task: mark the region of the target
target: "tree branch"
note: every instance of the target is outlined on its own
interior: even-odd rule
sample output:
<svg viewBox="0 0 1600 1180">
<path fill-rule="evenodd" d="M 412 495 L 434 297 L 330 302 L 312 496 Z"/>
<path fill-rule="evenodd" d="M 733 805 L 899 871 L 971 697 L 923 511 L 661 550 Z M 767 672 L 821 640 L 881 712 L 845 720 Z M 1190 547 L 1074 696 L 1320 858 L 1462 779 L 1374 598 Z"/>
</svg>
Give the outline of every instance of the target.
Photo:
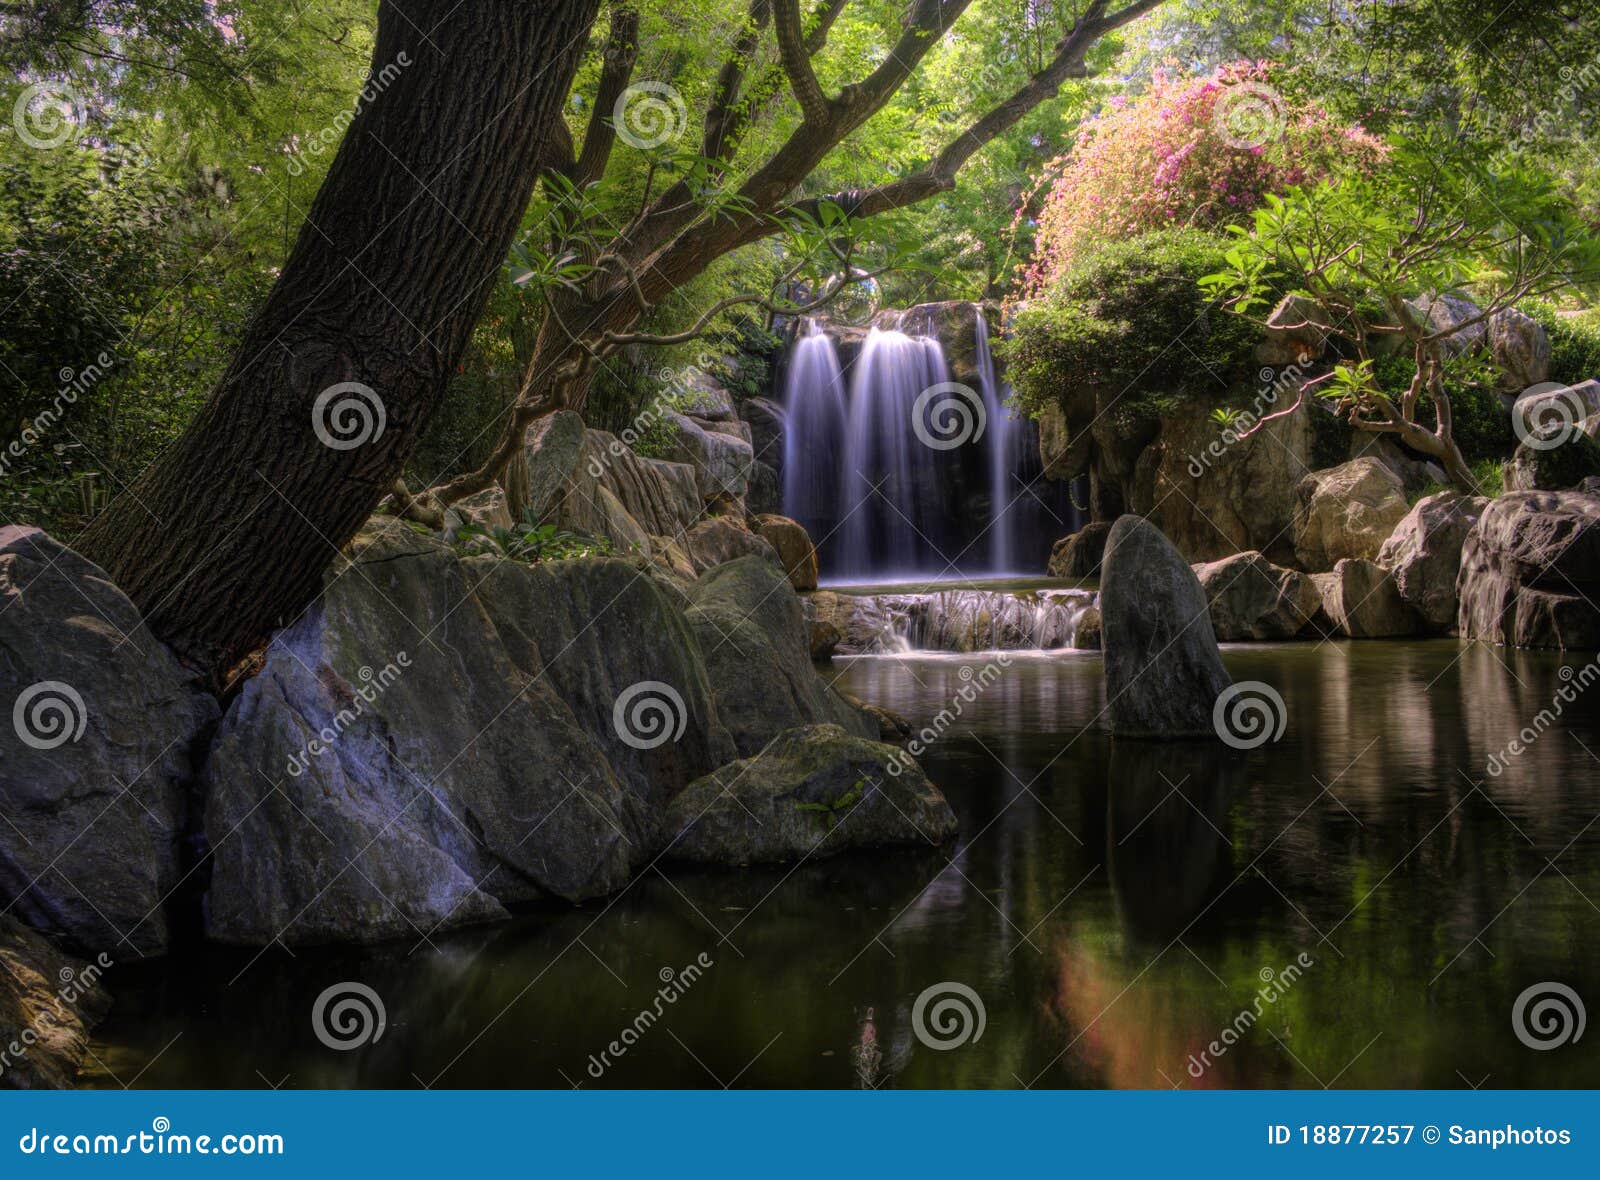
<svg viewBox="0 0 1600 1180">
<path fill-rule="evenodd" d="M 630 81 L 639 51 L 638 39 L 639 15 L 625 0 L 620 0 L 612 6 L 610 30 L 602 53 L 603 65 L 583 143 L 583 147 L 571 177 L 575 185 L 581 187 L 600 179 L 604 172 L 616 137 L 613 115 L 615 105 Z"/>
<path fill-rule="evenodd" d="M 804 44 L 798 0 L 773 0 L 775 28 L 781 62 L 793 93 L 800 107 L 805 125 L 819 128 L 828 121 L 829 103 L 813 70 L 809 53 Z"/>
</svg>

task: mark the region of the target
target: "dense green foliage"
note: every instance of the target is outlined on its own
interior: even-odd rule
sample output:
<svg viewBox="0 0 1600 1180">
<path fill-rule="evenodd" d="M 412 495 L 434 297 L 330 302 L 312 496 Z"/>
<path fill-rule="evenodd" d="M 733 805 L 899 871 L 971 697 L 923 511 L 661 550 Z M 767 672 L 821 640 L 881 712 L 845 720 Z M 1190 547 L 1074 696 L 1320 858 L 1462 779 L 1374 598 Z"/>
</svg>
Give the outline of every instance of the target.
<svg viewBox="0 0 1600 1180">
<path fill-rule="evenodd" d="M 1551 345 L 1550 380 L 1568 384 L 1574 384 L 1593 378 L 1600 378 L 1600 322 L 1593 315 L 1575 311 L 1566 311 L 1545 303 L 1531 303 L 1523 308 L 1545 327 Z"/>
<path fill-rule="evenodd" d="M 1202 293 L 1198 280 L 1223 264 L 1226 241 L 1198 230 L 1161 230 L 1110 244 L 1080 259 L 1060 274 L 1046 296 L 1019 307 L 1013 319 L 1005 352 L 1019 406 L 1035 415 L 1050 401 L 1066 401 L 1083 391 L 1103 391 L 1107 398 L 1118 398 L 1118 414 L 1152 418 L 1187 400 L 1216 401 L 1234 387 L 1249 368 L 1255 330 Z"/>
</svg>

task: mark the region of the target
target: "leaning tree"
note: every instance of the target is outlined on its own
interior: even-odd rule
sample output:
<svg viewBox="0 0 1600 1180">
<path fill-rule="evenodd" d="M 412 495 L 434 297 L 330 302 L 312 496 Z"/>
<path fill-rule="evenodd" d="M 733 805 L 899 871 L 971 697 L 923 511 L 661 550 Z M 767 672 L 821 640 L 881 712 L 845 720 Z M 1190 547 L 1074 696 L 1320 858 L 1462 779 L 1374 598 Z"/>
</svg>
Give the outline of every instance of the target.
<svg viewBox="0 0 1600 1180">
<path fill-rule="evenodd" d="M 207 404 L 181 438 L 98 516 L 79 543 L 138 605 L 152 631 L 214 684 L 270 630 L 289 621 L 315 594 L 322 570 L 381 500 L 441 400 L 499 273 L 551 145 L 600 0 L 386 0 L 380 5 L 368 83 L 281 272 Z"/>
<path fill-rule="evenodd" d="M 894 35 L 859 78 L 824 87 L 825 48 L 851 0 L 821 0 L 804 14 L 797 0 L 753 0 L 715 74 L 692 166 L 645 195 L 623 226 L 593 224 L 584 195 L 606 172 L 632 95 L 660 89 L 635 83 L 640 21 L 627 0 L 613 6 L 594 84 L 578 106 L 590 113 L 579 142 L 561 115 L 599 0 L 408 0 L 381 4 L 373 76 L 405 54 L 410 63 L 356 112 L 279 279 L 209 403 L 180 441 L 95 521 L 84 543 L 141 608 L 154 631 L 213 681 L 315 596 L 322 569 L 386 494 L 424 517 L 498 480 L 518 452 L 532 419 L 559 407 L 582 409 L 598 365 L 620 347 L 692 336 L 739 298 L 720 301 L 677 332 L 641 333 L 639 323 L 674 292 L 731 252 L 807 225 L 820 236 L 949 191 L 966 162 L 1074 78 L 1091 76 L 1090 51 L 1104 38 L 1162 4 L 1162 0 L 1081 0 L 1048 9 L 1062 33 L 1012 90 L 949 135 L 936 153 L 883 183 L 849 191 L 804 194 L 805 182 L 905 86 L 974 0 L 911 0 Z M 415 495 L 396 483 L 420 432 L 438 406 L 541 176 L 553 210 L 525 258 L 528 271 L 550 278 L 518 395 L 500 421 L 498 438 L 483 466 Z M 758 160 L 739 152 L 761 116 L 781 131 Z"/>
</svg>

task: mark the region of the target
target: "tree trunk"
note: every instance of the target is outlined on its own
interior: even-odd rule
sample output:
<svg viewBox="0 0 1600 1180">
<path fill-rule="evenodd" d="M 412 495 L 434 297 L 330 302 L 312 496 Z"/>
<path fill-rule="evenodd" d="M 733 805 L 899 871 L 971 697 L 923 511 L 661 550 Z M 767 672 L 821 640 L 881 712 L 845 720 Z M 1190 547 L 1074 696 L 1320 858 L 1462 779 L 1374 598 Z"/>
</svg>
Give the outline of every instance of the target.
<svg viewBox="0 0 1600 1180">
<path fill-rule="evenodd" d="M 278 281 L 253 320 L 226 375 L 185 435 L 92 523 L 82 544 L 140 608 L 153 631 L 214 684 L 274 628 L 291 622 L 317 592 L 322 571 L 389 489 L 446 390 L 518 227 L 598 7 L 594 0 L 407 0 L 403 13 L 387 0 L 380 5 L 371 79 Z"/>
</svg>

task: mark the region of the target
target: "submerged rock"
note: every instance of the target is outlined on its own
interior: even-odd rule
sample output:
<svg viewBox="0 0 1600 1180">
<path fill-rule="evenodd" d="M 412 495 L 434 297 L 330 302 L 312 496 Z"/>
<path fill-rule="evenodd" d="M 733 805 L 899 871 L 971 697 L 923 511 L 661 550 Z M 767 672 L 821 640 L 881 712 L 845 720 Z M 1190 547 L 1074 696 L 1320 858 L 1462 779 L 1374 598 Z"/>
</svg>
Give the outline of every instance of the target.
<svg viewBox="0 0 1600 1180">
<path fill-rule="evenodd" d="M 1362 639 L 1398 637 L 1414 634 L 1418 629 L 1418 617 L 1402 597 L 1395 580 L 1388 570 L 1372 562 L 1342 558 L 1331 572 L 1312 575 L 1321 596 L 1321 605 L 1332 632 L 1342 637 Z"/>
<path fill-rule="evenodd" d="M 106 951 L 90 964 L 62 954 L 41 936 L 9 917 L 0 914 L 0 1089 L 63 1089 L 75 1086 L 78 1068 L 88 1046 L 89 1032 L 111 1007 L 111 998 L 100 979 L 103 971 L 115 959 Z"/>
<path fill-rule="evenodd" d="M 1600 493 L 1584 490 L 1571 491 L 1510 493 L 1491 501 L 1465 541 L 1457 587 L 1459 598 L 1458 627 L 1462 637 L 1521 647 L 1575 649 L 1600 648 L 1600 522 Z"/>
<path fill-rule="evenodd" d="M 1108 539 L 1099 600 L 1106 674 L 1106 691 L 1111 732 L 1117 736 L 1167 738 L 1214 735 L 1213 710 L 1217 697 L 1232 682 L 1221 661 L 1204 591 L 1194 572 L 1158 528 L 1138 516 L 1123 516 L 1115 522 Z"/>
<path fill-rule="evenodd" d="M 164 952 L 168 941 L 166 906 L 181 880 L 179 839 L 187 821 L 186 791 L 194 775 L 195 744 L 218 714 L 213 698 L 197 690 L 172 654 L 149 633 L 135 607 L 98 567 L 34 527 L 0 527 L 0 705 L 8 718 L 0 736 L 0 908 L 73 947 L 92 953 L 108 950 L 117 959 Z"/>
<path fill-rule="evenodd" d="M 1308 571 L 1330 570 L 1340 559 L 1353 558 L 1370 561 L 1376 559 L 1385 541 L 1408 511 L 1402 480 L 1387 464 L 1375 457 L 1365 457 L 1307 475 L 1296 490 L 1297 502 L 1293 524 L 1294 549 L 1301 566 Z"/>
<path fill-rule="evenodd" d="M 1253 551 L 1194 567 L 1196 574 L 1208 601 L 1211 622 L 1218 641 L 1294 639 L 1313 619 L 1321 601 L 1316 585 L 1308 575 L 1272 564 L 1259 553 Z"/>
<path fill-rule="evenodd" d="M 666 821 L 673 834 L 666 854 L 676 859 L 730 865 L 790 862 L 828 856 L 850 849 L 905 845 L 935 845 L 957 834 L 957 820 L 947 801 L 912 759 L 892 746 L 861 738 L 833 725 L 818 725 L 784 731 L 755 756 L 733 763 L 692 784 L 671 804 Z"/>
<path fill-rule="evenodd" d="M 1081 616 L 1074 634 L 1073 647 L 1079 650 L 1101 650 L 1103 641 L 1101 613 L 1097 607 L 1088 607 Z"/>
<path fill-rule="evenodd" d="M 1424 629 L 1433 634 L 1445 634 L 1456 627 L 1458 604 L 1456 584 L 1466 537 L 1471 532 L 1489 501 L 1483 497 L 1466 496 L 1446 491 L 1423 498 L 1408 512 L 1381 548 L 1376 562 L 1392 573 L 1401 598 L 1416 612 Z"/>
</svg>

